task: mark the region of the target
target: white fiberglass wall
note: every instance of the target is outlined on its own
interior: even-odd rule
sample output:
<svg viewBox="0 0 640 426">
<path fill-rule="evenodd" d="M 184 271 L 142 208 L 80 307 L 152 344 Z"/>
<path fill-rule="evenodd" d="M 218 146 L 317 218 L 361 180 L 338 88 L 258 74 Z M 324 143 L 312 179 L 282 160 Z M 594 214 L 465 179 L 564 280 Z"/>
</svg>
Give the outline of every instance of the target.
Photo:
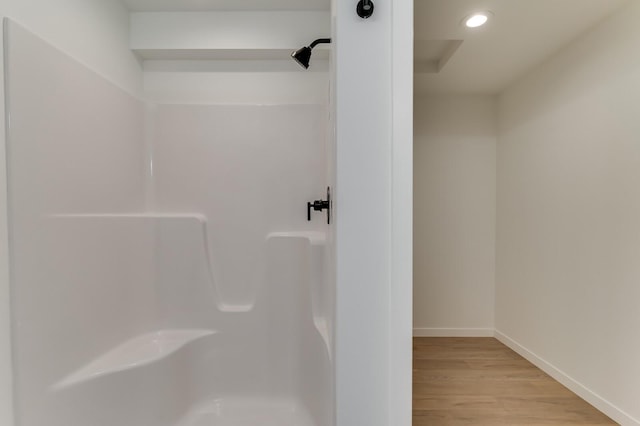
<svg viewBox="0 0 640 426">
<path fill-rule="evenodd" d="M 155 205 L 158 211 L 178 212 L 198 211 L 208 218 L 210 244 L 219 293 L 223 304 L 234 310 L 245 311 L 251 309 L 261 277 L 258 268 L 264 254 L 263 241 L 270 232 L 325 231 L 327 214 L 313 213 L 311 222 L 307 222 L 306 203 L 324 196 L 326 190 L 324 137 L 326 125 L 326 109 L 317 105 L 282 105 L 266 106 L 244 105 L 161 105 L 155 109 L 153 163 Z"/>
<path fill-rule="evenodd" d="M 306 221 L 306 202 L 324 197 L 327 184 L 326 136 L 327 108 L 323 103 L 256 105 L 146 105 L 14 23 L 9 23 L 7 44 L 8 106 L 11 118 L 8 146 L 13 325 L 17 419 L 21 426 L 100 424 L 127 426 L 182 426 L 260 421 L 266 425 L 327 425 L 331 423 L 333 297 L 327 273 L 326 214 L 314 213 L 311 222 Z"/>
<path fill-rule="evenodd" d="M 53 254 L 60 254 L 69 236 L 57 241 L 47 239 L 49 225 L 46 218 L 59 214 L 118 213 L 142 210 L 144 189 L 144 104 L 15 24 L 6 21 L 7 31 L 5 40 L 8 111 L 11 118 L 7 142 L 9 182 L 10 251 L 12 282 L 13 343 L 17 416 L 22 425 L 37 424 L 45 413 L 38 410 L 40 397 L 44 397 L 43 383 L 52 384 L 73 367 L 65 364 L 81 353 L 99 351 L 123 331 L 116 325 L 135 314 L 122 306 L 114 306 L 105 317 L 93 309 L 106 301 L 104 293 L 96 293 L 85 299 L 81 288 L 66 287 L 72 280 L 55 281 L 49 274 L 47 266 Z M 100 334 L 102 321 L 109 325 L 110 334 Z M 127 304 L 130 294 L 126 292 L 118 297 Z M 85 270 L 88 266 L 77 260 L 78 268 Z M 94 273 L 98 280 L 102 271 L 96 267 Z M 57 328 L 64 322 L 72 327 Z M 93 315 L 93 321 L 81 313 Z M 118 283 L 117 279 L 107 284 Z M 119 274 L 126 275 L 120 268 Z"/>
<path fill-rule="evenodd" d="M 142 88 L 141 71 L 138 62 L 133 54 L 128 48 L 128 11 L 120 2 L 99 0 L 29 0 L 1 0 L 0 5 L 0 16 L 10 17 L 46 39 L 54 45 L 68 52 L 91 68 L 131 93 L 140 93 Z M 11 374 L 9 356 L 10 351 L 9 336 L 9 290 L 8 267 L 8 248 L 6 224 L 6 169 L 0 165 L 0 203 L 3 207 L 0 211 L 0 308 L 0 381 L 0 425 L 12 425 L 11 394 Z M 0 120 L 1 134 L 4 135 L 4 101 L 0 106 L 2 112 Z M 0 164 L 5 164 L 5 151 L 3 147 L 0 151 Z M 0 92 L 4 98 L 4 88 L 0 86 Z"/>
<path fill-rule="evenodd" d="M 154 203 L 158 211 L 169 212 L 197 211 L 207 218 L 207 239 L 219 309 L 231 318 L 255 318 L 260 295 L 269 296 L 268 309 L 290 317 L 282 323 L 261 331 L 257 336 L 248 328 L 245 333 L 247 339 L 267 338 L 262 347 L 257 345 L 250 364 L 270 370 L 272 382 L 279 382 L 279 390 L 262 388 L 262 395 L 277 392 L 282 397 L 301 397 L 303 405 L 312 411 L 318 426 L 329 424 L 331 413 L 329 402 L 331 385 L 330 353 L 332 302 L 325 271 L 327 218 L 326 213 L 312 212 L 312 221 L 307 221 L 306 202 L 326 197 L 326 152 L 325 144 L 327 121 L 326 107 L 321 105 L 157 105 L 153 117 L 153 161 Z M 281 273 L 290 274 L 300 268 L 308 268 L 310 276 L 279 297 L 272 293 L 278 288 L 265 286 L 264 274 L 275 261 L 268 257 L 275 243 L 278 253 L 289 253 L 290 258 L 280 256 Z M 300 238 L 310 242 L 316 264 L 302 265 Z M 281 278 L 267 281 L 277 286 Z"/>
</svg>

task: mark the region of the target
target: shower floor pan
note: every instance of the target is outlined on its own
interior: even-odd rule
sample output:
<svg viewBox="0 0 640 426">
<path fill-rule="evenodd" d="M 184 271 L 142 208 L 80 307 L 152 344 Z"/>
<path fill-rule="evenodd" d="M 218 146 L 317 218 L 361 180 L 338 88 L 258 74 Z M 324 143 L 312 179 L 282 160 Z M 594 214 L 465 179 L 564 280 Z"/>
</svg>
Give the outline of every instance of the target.
<svg viewBox="0 0 640 426">
<path fill-rule="evenodd" d="M 194 408 L 176 426 L 315 426 L 306 409 L 294 400 L 258 398 L 226 398 L 212 401 Z"/>
<path fill-rule="evenodd" d="M 56 418 L 50 425 L 95 425 L 100 424 L 126 426 L 317 426 L 305 405 L 293 395 L 271 396 L 267 393 L 254 393 L 247 395 L 232 393 L 227 394 L 214 386 L 230 382 L 236 390 L 239 386 L 235 382 L 247 369 L 242 357 L 251 351 L 245 348 L 234 348 L 229 342 L 221 343 L 217 340 L 225 335 L 208 329 L 165 329 L 135 337 L 115 347 L 54 385 L 48 394 L 52 398 L 46 415 L 26 421 L 24 425 L 42 425 L 47 419 Z M 204 372 L 216 365 L 226 365 L 212 381 Z M 192 379 L 197 384 L 195 389 L 184 385 Z M 217 395 L 206 396 L 207 391 L 213 390 Z M 132 402 L 131 397 L 140 398 L 138 402 Z M 96 404 L 96 401 L 110 401 L 104 404 Z M 225 347 L 227 351 L 219 351 L 220 347 Z"/>
</svg>

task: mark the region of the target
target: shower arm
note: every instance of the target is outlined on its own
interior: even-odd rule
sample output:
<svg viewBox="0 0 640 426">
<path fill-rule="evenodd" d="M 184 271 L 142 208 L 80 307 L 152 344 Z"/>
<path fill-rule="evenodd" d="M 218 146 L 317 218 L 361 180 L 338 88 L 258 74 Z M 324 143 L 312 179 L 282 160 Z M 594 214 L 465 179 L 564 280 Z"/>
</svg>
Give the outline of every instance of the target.
<svg viewBox="0 0 640 426">
<path fill-rule="evenodd" d="M 317 39 L 312 42 L 309 46 L 309 48 L 313 49 L 316 45 L 321 44 L 327 44 L 331 43 L 331 39 L 329 38 L 320 38 L 322 39 Z"/>
</svg>

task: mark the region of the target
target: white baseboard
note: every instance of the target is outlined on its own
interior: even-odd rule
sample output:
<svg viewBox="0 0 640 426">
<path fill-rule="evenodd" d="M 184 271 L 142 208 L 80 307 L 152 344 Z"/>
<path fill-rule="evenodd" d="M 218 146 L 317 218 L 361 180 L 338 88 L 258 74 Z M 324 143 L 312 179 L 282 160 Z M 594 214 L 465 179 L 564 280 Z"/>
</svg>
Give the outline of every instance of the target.
<svg viewBox="0 0 640 426">
<path fill-rule="evenodd" d="M 495 329 L 495 337 L 501 342 L 516 352 L 559 382 L 615 421 L 623 426 L 640 426 L 640 421 L 634 418 L 608 401 L 592 391 L 553 365 L 529 350 L 517 342 Z"/>
<path fill-rule="evenodd" d="M 413 328 L 413 337 L 494 337 L 494 329 L 490 328 Z"/>
</svg>

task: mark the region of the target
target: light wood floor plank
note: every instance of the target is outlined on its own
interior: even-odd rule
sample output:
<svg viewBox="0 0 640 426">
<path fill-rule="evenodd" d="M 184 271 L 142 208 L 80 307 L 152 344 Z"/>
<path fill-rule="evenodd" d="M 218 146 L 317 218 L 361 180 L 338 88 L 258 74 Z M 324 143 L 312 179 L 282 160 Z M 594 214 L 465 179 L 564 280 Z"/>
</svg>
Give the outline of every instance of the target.
<svg viewBox="0 0 640 426">
<path fill-rule="evenodd" d="M 413 426 L 436 426 L 475 425 L 480 426 L 525 425 L 529 426 L 570 425 L 592 426 L 601 425 L 616 425 L 613 421 L 546 374 L 494 338 L 414 338 L 414 395 Z"/>
</svg>

